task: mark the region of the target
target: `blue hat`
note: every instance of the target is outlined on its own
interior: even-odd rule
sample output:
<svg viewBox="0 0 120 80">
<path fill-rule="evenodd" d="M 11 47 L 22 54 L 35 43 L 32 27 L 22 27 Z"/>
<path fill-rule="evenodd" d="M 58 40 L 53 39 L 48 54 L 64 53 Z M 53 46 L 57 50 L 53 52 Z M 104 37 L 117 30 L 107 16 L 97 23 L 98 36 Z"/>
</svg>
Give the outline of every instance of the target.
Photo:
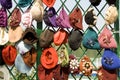
<svg viewBox="0 0 120 80">
<path fill-rule="evenodd" d="M 21 7 L 26 7 L 31 4 L 32 0 L 19 0 L 18 2 L 18 6 Z"/>
<path fill-rule="evenodd" d="M 98 42 L 98 36 L 96 32 L 94 31 L 95 30 L 90 27 L 89 26 L 86 32 L 83 36 L 83 38 L 82 43 L 85 48 L 92 49 L 100 49 L 100 46 Z"/>
<path fill-rule="evenodd" d="M 106 69 L 111 70 L 115 69 L 120 68 L 120 62 L 119 57 L 115 54 L 117 53 L 115 53 L 109 49 L 105 49 L 104 52 L 103 56 L 102 57 L 102 66 Z"/>
</svg>

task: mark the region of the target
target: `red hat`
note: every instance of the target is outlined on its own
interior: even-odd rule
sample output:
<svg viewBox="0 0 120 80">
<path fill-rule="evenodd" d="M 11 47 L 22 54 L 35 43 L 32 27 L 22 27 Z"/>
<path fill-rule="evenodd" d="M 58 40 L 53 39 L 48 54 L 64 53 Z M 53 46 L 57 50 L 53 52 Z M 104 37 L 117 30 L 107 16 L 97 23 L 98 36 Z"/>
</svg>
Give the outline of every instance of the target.
<svg viewBox="0 0 120 80">
<path fill-rule="evenodd" d="M 56 0 L 42 0 L 42 1 L 45 5 L 49 7 L 53 7 L 54 4 Z"/>
<path fill-rule="evenodd" d="M 17 51 L 15 47 L 11 45 L 6 46 L 5 48 L 3 48 L 2 52 L 2 56 L 4 61 L 6 64 L 11 66 L 12 65 L 13 65 L 17 55 Z"/>
<path fill-rule="evenodd" d="M 47 69 L 51 69 L 55 67 L 57 65 L 58 61 L 58 57 L 57 53 L 55 49 L 51 47 L 52 48 L 47 48 L 43 50 L 42 54 L 40 59 L 41 63 L 43 66 L 44 67 Z"/>
</svg>

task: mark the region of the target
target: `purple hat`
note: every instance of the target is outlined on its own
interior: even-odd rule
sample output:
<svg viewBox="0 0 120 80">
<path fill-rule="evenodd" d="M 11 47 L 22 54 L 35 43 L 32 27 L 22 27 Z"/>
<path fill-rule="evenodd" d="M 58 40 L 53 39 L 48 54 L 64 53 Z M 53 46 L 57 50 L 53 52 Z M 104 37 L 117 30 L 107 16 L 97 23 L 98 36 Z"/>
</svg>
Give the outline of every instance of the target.
<svg viewBox="0 0 120 80">
<path fill-rule="evenodd" d="M 52 7 L 50 8 L 49 9 L 49 10 L 45 12 L 44 16 L 43 17 L 44 21 L 47 26 L 54 26 L 55 28 L 56 24 L 56 21 L 55 23 L 56 17 L 56 12 L 54 8 Z"/>
<path fill-rule="evenodd" d="M 0 0 L 0 3 L 2 6 L 3 7 L 6 9 L 8 9 L 12 8 L 12 0 Z"/>
<path fill-rule="evenodd" d="M 69 17 L 63 7 L 62 10 L 61 10 L 59 15 L 56 20 L 57 27 L 58 26 L 62 28 L 70 28 L 71 26 L 69 21 Z"/>
</svg>

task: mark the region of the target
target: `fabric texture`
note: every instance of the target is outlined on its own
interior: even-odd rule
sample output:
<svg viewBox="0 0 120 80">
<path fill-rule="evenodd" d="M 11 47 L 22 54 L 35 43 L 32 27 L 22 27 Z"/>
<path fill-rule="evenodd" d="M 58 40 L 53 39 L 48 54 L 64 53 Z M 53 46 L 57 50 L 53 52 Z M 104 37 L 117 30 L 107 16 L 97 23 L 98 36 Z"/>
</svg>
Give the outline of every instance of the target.
<svg viewBox="0 0 120 80">
<path fill-rule="evenodd" d="M 19 0 L 18 2 L 18 6 L 23 8 L 26 7 L 31 4 L 32 0 Z"/>
<path fill-rule="evenodd" d="M 0 0 L 0 4 L 1 4 L 3 8 L 8 9 L 12 8 L 12 0 Z"/>
<path fill-rule="evenodd" d="M 5 63 L 2 56 L 2 51 L 4 47 L 5 46 L 0 46 L 0 66 L 4 65 Z"/>
<path fill-rule="evenodd" d="M 101 0 L 89 0 L 92 5 L 94 6 L 98 6 L 100 4 Z"/>
<path fill-rule="evenodd" d="M 112 5 L 116 3 L 116 0 L 106 0 L 106 2 L 110 5 Z"/>
<path fill-rule="evenodd" d="M 53 7 L 54 4 L 56 0 L 42 0 L 42 1 L 45 5 L 49 7 Z"/>
</svg>

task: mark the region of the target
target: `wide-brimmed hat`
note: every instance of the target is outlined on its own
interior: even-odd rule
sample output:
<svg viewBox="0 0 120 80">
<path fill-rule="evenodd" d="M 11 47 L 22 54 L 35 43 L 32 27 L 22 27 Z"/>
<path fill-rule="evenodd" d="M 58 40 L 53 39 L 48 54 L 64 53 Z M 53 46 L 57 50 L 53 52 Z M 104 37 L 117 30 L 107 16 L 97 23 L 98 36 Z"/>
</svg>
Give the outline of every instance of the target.
<svg viewBox="0 0 120 80">
<path fill-rule="evenodd" d="M 63 29 L 61 29 L 57 31 L 54 35 L 54 44 L 58 46 L 59 45 L 66 43 L 67 43 L 68 36 L 68 32 Z"/>
<path fill-rule="evenodd" d="M 18 54 L 15 60 L 15 66 L 18 71 L 22 73 L 28 73 L 31 69 L 31 67 L 30 67 L 25 64 L 21 54 Z"/>
<path fill-rule="evenodd" d="M 36 33 L 34 29 L 32 28 L 25 28 L 27 29 L 23 32 L 21 40 L 22 38 L 23 42 L 25 42 L 27 44 L 33 44 L 37 42 L 38 40 L 37 34 Z"/>
<path fill-rule="evenodd" d="M 83 33 L 80 31 L 76 29 L 77 30 L 72 30 L 69 35 L 68 39 L 68 43 L 70 47 L 72 50 L 76 50 L 80 47 L 82 39 Z"/>
<path fill-rule="evenodd" d="M 97 73 L 98 77 L 99 80 L 117 80 L 117 73 L 116 69 L 114 70 L 108 70 L 104 69 L 102 66 L 98 69 Z"/>
<path fill-rule="evenodd" d="M 15 47 L 11 45 L 7 45 L 9 46 L 4 47 L 2 51 L 2 55 L 4 62 L 8 65 L 12 66 L 13 65 L 17 55 L 17 51 Z"/>
<path fill-rule="evenodd" d="M 41 48 L 45 48 L 50 46 L 53 41 L 54 31 L 53 31 L 49 29 L 46 30 L 40 34 L 39 40 L 39 44 Z"/>
<path fill-rule="evenodd" d="M 5 46 L 0 46 L 0 65 L 4 65 L 5 63 L 2 56 L 2 51 L 4 47 Z"/>
<path fill-rule="evenodd" d="M 116 0 L 106 0 L 106 2 L 110 5 L 117 3 L 116 2 Z"/>
<path fill-rule="evenodd" d="M 7 13 L 6 9 L 2 8 L 0 10 L 0 27 L 7 27 Z M 4 0 L 0 0 L 2 1 Z"/>
<path fill-rule="evenodd" d="M 94 6 L 98 6 L 100 4 L 101 0 L 89 0 L 92 5 Z"/>
<path fill-rule="evenodd" d="M 48 9 L 45 13 L 43 17 L 43 19 L 45 23 L 47 26 L 51 26 L 56 27 L 57 26 L 56 23 L 56 14 L 57 14 L 54 8 L 55 7 L 52 7 Z"/>
<path fill-rule="evenodd" d="M 105 49 L 104 52 L 103 56 L 102 57 L 102 62 L 101 60 L 102 64 L 102 65 L 105 69 L 110 70 L 116 69 L 120 68 L 120 60 L 118 56 L 117 57 L 116 53 L 109 49 Z"/>
<path fill-rule="evenodd" d="M 56 17 L 56 22 L 57 26 L 61 27 L 62 28 L 70 28 L 71 26 L 69 21 L 69 17 L 64 9 L 63 7 L 59 14 L 57 18 Z"/>
<path fill-rule="evenodd" d="M 1 4 L 3 8 L 8 9 L 12 8 L 12 0 L 0 0 L 0 4 Z"/>
<path fill-rule="evenodd" d="M 40 60 L 42 65 L 43 65 L 43 67 L 47 69 L 51 69 L 55 67 L 57 65 L 58 61 L 58 57 L 57 52 L 54 48 L 50 47 L 51 48 L 47 48 L 43 50 L 41 56 Z"/>
<path fill-rule="evenodd" d="M 112 32 L 105 26 L 103 29 L 103 30 L 100 34 L 98 38 L 99 43 L 102 48 L 117 48 L 117 44 L 116 41 L 112 35 Z"/>
<path fill-rule="evenodd" d="M 9 37 L 9 42 L 14 43 L 20 40 L 22 36 L 23 30 L 21 26 L 16 26 L 18 27 L 9 27 L 8 33 Z"/>
<path fill-rule="evenodd" d="M 21 13 L 19 9 L 17 8 L 15 8 L 12 13 L 10 17 L 9 24 L 9 26 L 14 27 L 20 26 L 19 25 L 21 21 Z"/>
<path fill-rule="evenodd" d="M 76 7 L 78 8 L 76 8 L 70 13 L 69 18 L 70 24 L 73 28 L 77 28 L 82 30 L 83 29 L 82 22 L 82 13 L 80 9 L 81 8 Z"/>
<path fill-rule="evenodd" d="M 5 28 L 1 27 L 0 28 L 0 45 L 4 45 L 8 42 L 9 38 L 8 34 L 5 30 Z"/>
<path fill-rule="evenodd" d="M 53 7 L 54 4 L 56 0 L 42 0 L 42 1 L 45 5 L 49 7 Z"/>
<path fill-rule="evenodd" d="M 100 45 L 98 41 L 98 36 L 96 32 L 93 28 L 89 27 L 88 28 L 84 35 L 83 34 L 83 38 L 82 43 L 85 48 L 92 49 L 100 49 Z"/>
<path fill-rule="evenodd" d="M 19 0 L 18 2 L 18 6 L 21 7 L 26 7 L 31 4 L 32 0 Z"/>
</svg>

